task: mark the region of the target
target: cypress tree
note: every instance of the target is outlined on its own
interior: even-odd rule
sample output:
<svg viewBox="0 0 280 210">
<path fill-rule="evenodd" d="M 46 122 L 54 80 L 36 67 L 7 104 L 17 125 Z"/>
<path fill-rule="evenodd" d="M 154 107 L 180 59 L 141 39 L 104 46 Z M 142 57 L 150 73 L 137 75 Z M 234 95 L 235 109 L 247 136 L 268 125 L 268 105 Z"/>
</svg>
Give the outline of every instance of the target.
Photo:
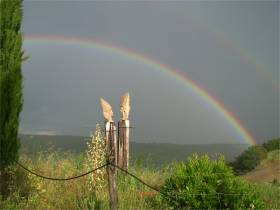
<svg viewBox="0 0 280 210">
<path fill-rule="evenodd" d="M 21 50 L 22 44 L 21 24 L 22 14 L 22 0 L 0 0 L 0 187 L 2 198 L 7 196 L 7 190 L 9 175 L 6 170 L 8 166 L 12 165 L 14 161 L 18 159 L 18 151 L 20 146 L 18 137 L 19 117 L 22 107 L 23 102 L 22 91 L 22 82 L 21 63 L 23 54 Z"/>
</svg>

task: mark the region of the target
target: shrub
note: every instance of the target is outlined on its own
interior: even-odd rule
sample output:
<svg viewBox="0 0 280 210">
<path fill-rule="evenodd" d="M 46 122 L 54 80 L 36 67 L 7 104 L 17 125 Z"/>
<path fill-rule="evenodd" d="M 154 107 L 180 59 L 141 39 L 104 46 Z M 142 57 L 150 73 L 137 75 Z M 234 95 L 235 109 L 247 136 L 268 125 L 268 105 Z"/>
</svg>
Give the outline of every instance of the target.
<svg viewBox="0 0 280 210">
<path fill-rule="evenodd" d="M 211 161 L 207 155 L 202 156 L 192 155 L 186 162 L 177 164 L 173 173 L 165 182 L 162 188 L 163 200 L 175 209 L 247 209 L 262 208 L 263 204 L 258 194 L 252 186 L 236 177 L 234 175 L 230 167 L 227 166 L 223 157 L 221 156 L 216 160 Z"/>
<path fill-rule="evenodd" d="M 87 146 L 88 148 L 86 152 L 87 156 L 87 160 L 86 167 L 87 167 L 89 171 L 90 169 L 99 167 L 105 163 L 106 154 L 105 153 L 105 141 L 103 136 L 101 133 L 100 127 L 97 123 L 96 128 L 96 130 L 94 135 L 92 134 L 89 142 L 87 142 Z M 104 186 L 105 176 L 105 170 L 103 169 L 99 169 L 91 174 L 89 177 L 89 183 L 92 188 L 94 191 L 99 189 L 103 187 Z"/>
<path fill-rule="evenodd" d="M 280 161 L 280 150 L 272 150 L 274 151 L 270 151 L 268 154 L 267 160 L 270 161 L 275 162 L 276 161 Z"/>
<path fill-rule="evenodd" d="M 18 166 L 16 165 L 12 165 L 6 168 L 7 180 L 6 180 L 8 184 L 7 187 L 7 191 L 9 195 L 9 197 L 2 199 L 1 194 L 0 197 L 0 209 L 17 209 L 16 206 L 18 206 L 22 201 L 26 201 L 29 197 L 32 190 L 31 181 L 28 176 L 28 173 Z"/>
<path fill-rule="evenodd" d="M 276 139 L 270 140 L 262 144 L 264 145 L 262 145 L 267 151 L 278 150 L 280 149 L 280 138 Z"/>
<path fill-rule="evenodd" d="M 261 146 L 257 145 L 256 146 L 252 146 L 250 147 L 239 155 L 232 164 L 231 164 L 234 170 L 237 174 L 243 174 L 252 170 L 257 166 L 260 164 L 261 160 L 265 159 L 267 156 L 267 152 L 265 148 Z"/>
</svg>

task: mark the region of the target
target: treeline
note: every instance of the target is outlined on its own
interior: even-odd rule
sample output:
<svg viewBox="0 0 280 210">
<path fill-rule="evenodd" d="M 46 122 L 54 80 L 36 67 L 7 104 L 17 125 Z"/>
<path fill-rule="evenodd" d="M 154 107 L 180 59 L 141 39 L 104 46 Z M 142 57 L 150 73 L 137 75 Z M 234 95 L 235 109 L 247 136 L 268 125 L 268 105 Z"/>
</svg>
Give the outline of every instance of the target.
<svg viewBox="0 0 280 210">
<path fill-rule="evenodd" d="M 262 160 L 266 159 L 269 152 L 280 149 L 280 138 L 276 138 L 278 139 L 273 139 L 266 142 L 261 145 L 257 145 L 251 146 L 244 151 L 238 156 L 236 157 L 234 161 L 230 162 L 229 164 L 234 170 L 236 174 L 241 175 L 253 170 L 255 168 L 260 164 Z"/>
</svg>

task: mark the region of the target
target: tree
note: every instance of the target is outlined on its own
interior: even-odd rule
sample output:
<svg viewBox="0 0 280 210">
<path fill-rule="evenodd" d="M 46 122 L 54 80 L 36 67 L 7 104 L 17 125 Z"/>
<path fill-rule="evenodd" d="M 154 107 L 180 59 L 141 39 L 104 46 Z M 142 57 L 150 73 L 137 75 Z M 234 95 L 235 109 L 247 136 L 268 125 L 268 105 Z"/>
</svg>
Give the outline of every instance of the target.
<svg viewBox="0 0 280 210">
<path fill-rule="evenodd" d="M 257 166 L 260 164 L 261 160 L 265 159 L 267 156 L 267 152 L 265 148 L 259 145 L 255 145 L 249 147 L 238 156 L 235 158 L 234 162 L 231 163 L 231 165 L 236 173 L 239 174 L 243 174 L 252 170 Z"/>
<path fill-rule="evenodd" d="M 12 165 L 14 161 L 18 159 L 18 151 L 20 146 L 18 137 L 19 117 L 22 107 L 23 102 L 22 91 L 22 79 L 21 64 L 23 57 L 23 52 L 21 51 L 22 43 L 22 35 L 20 31 L 21 27 L 22 11 L 22 0 L 0 0 L 0 67 L 0 188 L 2 197 L 6 197 L 8 192 L 8 185 L 9 175 L 7 171 L 8 166 Z"/>
<path fill-rule="evenodd" d="M 280 149 L 280 138 L 276 139 L 273 139 L 268 141 L 264 143 L 263 142 L 263 146 L 269 153 L 269 151 L 278 150 Z"/>
</svg>

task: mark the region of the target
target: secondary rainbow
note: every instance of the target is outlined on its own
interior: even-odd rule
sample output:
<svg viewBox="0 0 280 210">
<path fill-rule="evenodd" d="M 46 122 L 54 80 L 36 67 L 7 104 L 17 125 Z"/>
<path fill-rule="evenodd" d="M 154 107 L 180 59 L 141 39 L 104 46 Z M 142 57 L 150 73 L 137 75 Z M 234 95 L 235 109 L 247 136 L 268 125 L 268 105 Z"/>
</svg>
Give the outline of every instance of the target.
<svg viewBox="0 0 280 210">
<path fill-rule="evenodd" d="M 252 136 L 245 128 L 237 117 L 226 108 L 219 100 L 212 96 L 205 90 L 196 83 L 190 79 L 185 75 L 182 74 L 177 70 L 148 57 L 138 52 L 125 48 L 103 42 L 98 41 L 94 39 L 84 38 L 71 37 L 59 36 L 25 36 L 24 39 L 27 43 L 55 43 L 60 44 L 75 45 L 81 47 L 93 48 L 107 51 L 108 53 L 117 54 L 126 57 L 127 59 L 139 61 L 145 65 L 147 65 L 158 71 L 160 71 L 166 74 L 180 82 L 185 86 L 191 89 L 194 93 L 198 95 L 202 98 L 212 107 L 221 114 L 228 123 L 240 134 L 242 138 L 247 144 L 252 145 L 256 145 L 256 140 Z"/>
<path fill-rule="evenodd" d="M 271 85 L 276 89 L 274 90 L 279 90 L 280 88 L 278 80 L 278 77 L 275 77 L 272 73 L 266 66 L 259 62 L 259 60 L 254 56 L 253 56 L 251 52 L 243 47 L 241 47 L 239 43 L 232 40 L 222 31 L 220 30 L 212 24 L 205 19 L 200 19 L 191 14 L 187 13 L 181 13 L 175 12 L 173 15 L 182 20 L 179 21 L 184 22 L 185 20 L 189 20 L 191 25 L 193 29 L 200 33 L 206 33 L 210 38 L 215 40 L 218 43 L 222 45 L 224 49 L 228 48 L 230 49 L 238 55 L 241 57 L 239 58 L 244 60 L 243 61 L 247 62 L 254 66 L 255 66 L 256 73 L 263 79 L 264 79 L 271 83 Z"/>
</svg>

